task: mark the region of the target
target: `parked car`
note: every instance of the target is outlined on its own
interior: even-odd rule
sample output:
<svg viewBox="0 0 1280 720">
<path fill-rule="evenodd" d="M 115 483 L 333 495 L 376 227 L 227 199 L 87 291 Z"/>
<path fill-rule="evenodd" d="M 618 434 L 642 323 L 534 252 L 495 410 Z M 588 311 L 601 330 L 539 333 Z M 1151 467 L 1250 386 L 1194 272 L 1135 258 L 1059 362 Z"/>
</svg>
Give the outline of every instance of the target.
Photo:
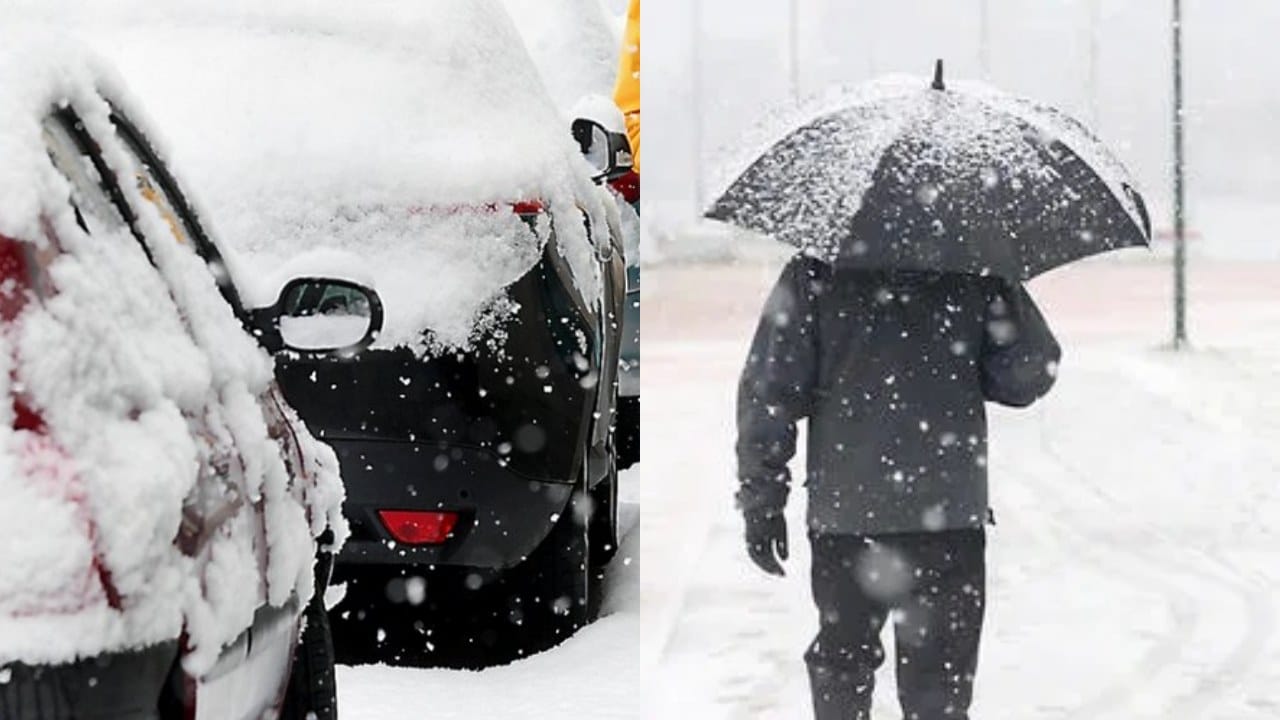
<svg viewBox="0 0 1280 720">
<path fill-rule="evenodd" d="M 335 718 L 333 649 L 321 596 L 337 549 L 348 532 L 339 512 L 342 490 L 333 453 L 313 438 L 273 383 L 270 357 L 259 341 L 294 353 L 355 353 L 378 331 L 377 295 L 362 286 L 318 277 L 293 278 L 272 309 L 246 313 L 217 243 L 150 141 L 152 136 L 113 73 L 44 34 L 33 40 L 5 37 L 0 54 L 0 143 L 6 171 L 0 176 L 0 383 L 7 398 L 0 425 L 0 546 L 6 552 L 0 576 L 0 717 L 10 720 L 81 718 Z M 343 317 L 316 303 L 315 293 L 346 293 Z"/>
<path fill-rule="evenodd" d="M 621 27 L 598 0 L 502 0 L 514 20 L 534 64 L 558 106 L 572 122 L 587 120 L 598 123 L 611 132 L 626 132 L 622 115 L 612 99 L 622 41 Z M 607 179 L 620 215 L 626 263 L 627 287 L 620 354 L 618 411 L 614 421 L 619 469 L 624 469 L 640 461 L 640 179 L 628 162 Z"/>
<path fill-rule="evenodd" d="M 408 643 L 441 648 L 446 630 L 459 630 L 475 647 L 515 647 L 525 652 L 563 638 L 591 618 L 599 599 L 597 581 L 617 545 L 615 450 L 612 437 L 625 280 L 617 209 L 575 146 L 568 124 L 548 97 L 506 12 L 493 0 L 382 4 L 378 15 L 346 2 L 313 3 L 302 21 L 298 7 L 210 8 L 197 24 L 152 7 L 140 18 L 96 15 L 84 35 L 125 70 L 137 90 L 156 100 L 153 115 L 169 129 L 167 147 L 199 183 L 223 236 L 236 238 L 235 269 L 261 280 L 249 305 L 267 304 L 279 294 L 273 276 L 303 249 L 357 256 L 383 301 L 385 321 L 377 343 L 353 362 L 292 356 L 278 364 L 279 385 L 312 431 L 336 450 L 346 487 L 351 537 L 336 560 L 334 581 L 345 584 L 345 597 L 332 613 L 340 649 Z M 397 602 L 406 615 L 403 627 L 392 623 L 386 605 Z M 336 259 L 322 267 L 330 272 L 351 265 Z"/>
</svg>

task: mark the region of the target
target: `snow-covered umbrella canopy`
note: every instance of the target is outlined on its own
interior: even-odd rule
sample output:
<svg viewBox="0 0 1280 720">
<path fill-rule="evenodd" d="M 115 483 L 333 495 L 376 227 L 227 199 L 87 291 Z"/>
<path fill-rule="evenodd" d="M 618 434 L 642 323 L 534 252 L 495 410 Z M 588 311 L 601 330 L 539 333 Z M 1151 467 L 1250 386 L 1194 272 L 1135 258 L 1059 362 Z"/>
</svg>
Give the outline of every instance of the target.
<svg viewBox="0 0 1280 720">
<path fill-rule="evenodd" d="M 976 83 L 945 83 L 940 62 L 934 80 L 896 75 L 854 89 L 833 91 L 793 112 L 771 117 L 762 123 L 744 169 L 739 164 L 706 216 L 775 237 L 832 264 L 870 269 L 937 270 L 1027 278 L 1089 254 L 1149 243 L 1150 229 L 1144 205 L 1122 163 L 1082 125 L 1056 110 Z"/>
<path fill-rule="evenodd" d="M 199 200 L 251 305 L 272 302 L 292 258 L 314 249 L 329 249 L 352 265 L 358 255 L 388 311 L 379 345 L 419 345 L 424 328 L 445 344 L 461 346 L 503 317 L 501 290 L 535 264 L 546 239 L 504 209 L 512 202 L 538 199 L 554 213 L 602 212 L 565 124 L 548 95 L 510 19 L 498 0 L 344 1 L 178 0 L 161 4 L 139 0 L 17 0 L 12 16 L 71 31 L 115 64 L 162 134 L 167 158 Z M 580 282 L 591 292 L 595 278 L 582 223 L 565 223 L 556 229 Z M 321 269 L 335 275 L 345 268 L 336 264 Z"/>
</svg>

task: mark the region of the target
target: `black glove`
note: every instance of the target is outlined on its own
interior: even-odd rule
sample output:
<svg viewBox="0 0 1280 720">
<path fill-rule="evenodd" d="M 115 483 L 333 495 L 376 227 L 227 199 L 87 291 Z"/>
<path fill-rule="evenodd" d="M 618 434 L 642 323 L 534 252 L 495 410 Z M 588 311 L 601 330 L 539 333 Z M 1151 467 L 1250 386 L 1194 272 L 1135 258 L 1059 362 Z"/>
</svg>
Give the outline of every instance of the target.
<svg viewBox="0 0 1280 720">
<path fill-rule="evenodd" d="M 757 509 L 744 512 L 748 553 L 753 562 L 768 574 L 780 576 L 785 574 L 780 562 L 788 559 L 787 531 L 785 518 L 780 510 L 772 510 Z"/>
</svg>

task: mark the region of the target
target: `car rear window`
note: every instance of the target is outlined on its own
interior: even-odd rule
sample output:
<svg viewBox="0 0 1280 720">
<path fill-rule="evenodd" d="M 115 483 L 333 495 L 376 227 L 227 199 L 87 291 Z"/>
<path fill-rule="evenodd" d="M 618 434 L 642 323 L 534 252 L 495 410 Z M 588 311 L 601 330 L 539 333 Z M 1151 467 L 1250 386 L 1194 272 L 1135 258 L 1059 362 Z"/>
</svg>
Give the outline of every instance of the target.
<svg viewBox="0 0 1280 720">
<path fill-rule="evenodd" d="M 126 226 L 125 220 L 103 190 L 102 179 L 88 157 L 82 153 L 75 139 L 66 125 L 67 121 L 57 115 L 51 115 L 44 121 L 42 129 L 47 151 L 54 165 L 71 185 L 72 193 L 69 200 L 74 210 L 77 222 L 86 233 L 93 235 L 120 230 Z"/>
</svg>

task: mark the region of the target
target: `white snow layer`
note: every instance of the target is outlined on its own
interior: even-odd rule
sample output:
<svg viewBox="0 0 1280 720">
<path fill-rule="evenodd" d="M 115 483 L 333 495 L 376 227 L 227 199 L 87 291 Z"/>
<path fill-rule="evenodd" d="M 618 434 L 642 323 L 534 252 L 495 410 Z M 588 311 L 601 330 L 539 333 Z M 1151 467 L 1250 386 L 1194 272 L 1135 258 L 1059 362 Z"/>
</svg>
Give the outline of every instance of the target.
<svg viewBox="0 0 1280 720">
<path fill-rule="evenodd" d="M 245 332 L 219 294 L 210 270 L 188 245 L 176 242 L 169 224 L 131 181 L 141 170 L 115 138 L 107 106 L 94 90 L 101 87 L 139 123 L 141 119 L 113 73 L 52 36 L 6 37 L 0 55 L 0 198 L 0 232 L 48 253 L 55 238 L 60 251 L 46 269 L 53 294 L 31 304 L 0 332 L 0 382 L 7 398 L 19 394 L 47 422 L 48 434 L 13 429 L 9 399 L 0 426 L 0 545 L 7 553 L 0 570 L 0 661 L 55 662 L 177 638 L 185 627 L 195 651 L 189 668 L 206 668 L 221 647 L 249 625 L 257 605 L 309 599 L 313 591 L 314 538 L 331 526 L 341 542 L 347 531 L 339 511 L 343 494 L 333 452 L 313 439 L 294 417 L 303 467 L 289 467 L 268 427 L 272 410 L 270 359 Z M 124 225 L 77 194 L 92 235 L 80 229 L 69 201 L 73 189 L 49 161 L 40 123 L 56 105 L 71 104 L 95 139 L 133 209 L 156 266 Z M 224 525 L 183 530 L 208 535 L 187 554 L 177 544 L 183 521 L 225 505 L 232 508 Z M 108 581 L 120 595 L 117 608 L 107 598 Z M 252 507 L 261 505 L 266 525 L 258 525 Z M 257 534 L 265 534 L 266 548 L 254 547 Z"/>
<path fill-rule="evenodd" d="M 549 98 L 515 28 L 497 0 L 429 0 L 417 3 L 284 0 L 265 5 L 248 1 L 181 0 L 159 7 L 141 0 L 15 0 L 9 14 L 28 23 L 69 31 L 115 63 L 164 133 L 163 155 L 186 179 L 248 300 L 257 305 L 274 301 L 277 288 L 256 279 L 279 278 L 280 265 L 303 252 L 330 247 L 354 253 L 386 301 L 386 327 L 378 346 L 424 346 L 419 333 L 429 328 L 442 345 L 467 347 L 511 310 L 500 298 L 504 287 L 534 265 L 547 238 L 546 225 L 537 234 L 508 213 L 509 203 L 539 199 L 555 219 L 557 238 L 585 295 L 598 294 L 599 279 L 580 212 L 589 214 L 592 228 L 607 229 L 604 204 L 562 118 Z"/>
</svg>

